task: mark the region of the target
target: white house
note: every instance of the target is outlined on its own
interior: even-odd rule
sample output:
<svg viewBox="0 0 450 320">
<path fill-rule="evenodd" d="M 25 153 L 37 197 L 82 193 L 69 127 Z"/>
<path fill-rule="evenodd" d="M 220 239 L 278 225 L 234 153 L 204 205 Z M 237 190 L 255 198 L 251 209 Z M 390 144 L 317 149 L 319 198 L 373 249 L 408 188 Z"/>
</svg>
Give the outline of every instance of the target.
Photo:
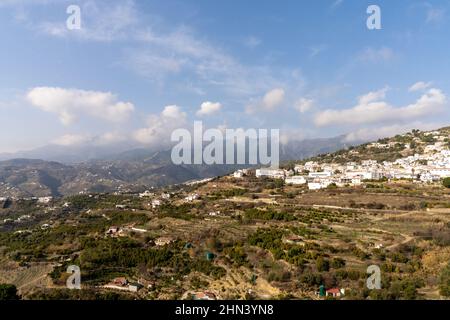
<svg viewBox="0 0 450 320">
<path fill-rule="evenodd" d="M 38 199 L 38 203 L 46 204 L 50 203 L 53 199 L 53 197 L 49 196 L 47 197 L 39 197 Z"/>
<path fill-rule="evenodd" d="M 318 182 L 312 182 L 308 183 L 308 186 L 309 190 L 318 190 L 322 189 L 322 184 Z"/>
<path fill-rule="evenodd" d="M 286 177 L 285 179 L 285 183 L 288 184 L 299 185 L 306 184 L 307 182 L 306 178 L 303 176 L 292 176 L 290 177 Z"/>
<path fill-rule="evenodd" d="M 333 288 L 326 290 L 326 296 L 339 297 L 345 295 L 345 289 Z"/>
<path fill-rule="evenodd" d="M 320 172 L 311 172 L 309 173 L 309 177 L 316 178 L 325 178 L 330 177 L 332 176 L 332 172 L 330 171 L 324 171 Z"/>
<path fill-rule="evenodd" d="M 152 208 L 154 209 L 159 206 L 161 205 L 161 201 L 157 199 L 156 199 L 152 201 Z"/>
<path fill-rule="evenodd" d="M 175 241 L 175 239 L 171 237 L 163 237 L 165 236 L 158 238 L 155 241 L 155 245 L 158 246 L 164 246 L 170 244 Z"/>
<path fill-rule="evenodd" d="M 154 196 L 154 193 L 151 192 L 147 190 L 145 192 L 141 193 L 139 193 L 139 197 L 142 198 L 146 197 L 150 197 Z"/>
<path fill-rule="evenodd" d="M 362 166 L 373 166 L 377 164 L 377 161 L 375 160 L 364 160 L 361 162 Z"/>
<path fill-rule="evenodd" d="M 427 172 L 420 175 L 420 181 L 427 183 L 428 182 L 432 182 L 437 181 L 441 178 L 437 175 L 434 175 L 428 172 Z"/>
<path fill-rule="evenodd" d="M 142 285 L 138 283 L 132 283 L 128 285 L 128 290 L 131 292 L 138 292 L 142 287 L 143 289 L 143 285 Z"/>
<path fill-rule="evenodd" d="M 433 175 L 439 176 L 441 178 L 450 177 L 450 168 L 435 168 L 429 171 Z"/>
<path fill-rule="evenodd" d="M 199 194 L 195 193 L 197 194 L 192 194 L 187 196 L 186 198 L 185 196 L 185 200 L 189 202 L 193 201 L 199 198 Z"/>
<path fill-rule="evenodd" d="M 122 233 L 123 230 L 120 227 L 116 226 L 112 226 L 107 230 L 106 235 L 110 235 L 112 236 L 117 235 L 121 233 Z"/>
<path fill-rule="evenodd" d="M 255 174 L 257 178 L 266 177 L 278 179 L 284 179 L 285 175 L 285 174 L 284 170 L 279 169 L 261 168 L 262 169 L 257 169 Z"/>
<path fill-rule="evenodd" d="M 135 232 L 142 233 L 144 233 L 149 232 L 145 229 L 133 227 L 131 227 L 131 230 Z"/>
<path fill-rule="evenodd" d="M 244 176 L 244 172 L 242 170 L 238 170 L 234 172 L 233 175 L 234 178 L 243 178 Z"/>
</svg>

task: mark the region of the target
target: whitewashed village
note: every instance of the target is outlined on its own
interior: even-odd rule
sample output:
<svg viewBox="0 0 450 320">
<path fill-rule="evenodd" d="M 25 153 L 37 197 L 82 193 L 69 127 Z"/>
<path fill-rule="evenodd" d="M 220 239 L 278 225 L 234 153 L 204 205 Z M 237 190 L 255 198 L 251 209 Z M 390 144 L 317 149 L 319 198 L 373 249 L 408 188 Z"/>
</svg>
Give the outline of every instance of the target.
<svg viewBox="0 0 450 320">
<path fill-rule="evenodd" d="M 418 183 L 430 183 L 437 182 L 446 177 L 450 177 L 450 151 L 446 140 L 449 136 L 441 135 L 438 131 L 425 133 L 427 135 L 431 135 L 436 142 L 432 144 L 426 145 L 422 154 L 417 154 L 392 161 L 377 162 L 376 160 L 364 160 L 359 163 L 355 162 L 348 162 L 344 164 L 336 163 L 324 163 L 316 161 L 309 161 L 303 164 L 297 164 L 293 170 L 264 168 L 257 169 L 255 174 L 257 178 L 262 178 L 283 179 L 286 184 L 299 185 L 307 185 L 309 190 L 318 190 L 332 186 L 339 187 L 360 185 L 366 181 L 373 181 L 385 179 L 390 180 L 408 179 Z M 397 143 L 382 144 L 377 141 L 368 145 L 368 148 L 372 148 L 385 149 L 395 145 Z M 233 176 L 236 178 L 241 178 L 250 173 L 244 169 L 234 172 Z M 405 143 L 404 148 L 409 149 L 410 145 Z"/>
</svg>

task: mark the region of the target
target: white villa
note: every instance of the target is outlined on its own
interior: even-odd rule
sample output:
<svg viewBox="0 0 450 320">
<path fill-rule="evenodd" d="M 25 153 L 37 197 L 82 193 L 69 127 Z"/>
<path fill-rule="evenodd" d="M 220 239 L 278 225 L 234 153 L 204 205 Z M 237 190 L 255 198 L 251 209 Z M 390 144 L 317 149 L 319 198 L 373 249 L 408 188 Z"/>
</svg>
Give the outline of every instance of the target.
<svg viewBox="0 0 450 320">
<path fill-rule="evenodd" d="M 301 185 L 305 184 L 307 183 L 307 179 L 303 176 L 292 176 L 290 177 L 286 177 L 285 182 L 286 184 Z"/>
<path fill-rule="evenodd" d="M 277 179 L 284 179 L 285 177 L 285 171 L 281 169 L 276 169 L 264 168 L 260 168 L 262 169 L 257 169 L 255 174 L 257 178 L 265 177 Z"/>
</svg>

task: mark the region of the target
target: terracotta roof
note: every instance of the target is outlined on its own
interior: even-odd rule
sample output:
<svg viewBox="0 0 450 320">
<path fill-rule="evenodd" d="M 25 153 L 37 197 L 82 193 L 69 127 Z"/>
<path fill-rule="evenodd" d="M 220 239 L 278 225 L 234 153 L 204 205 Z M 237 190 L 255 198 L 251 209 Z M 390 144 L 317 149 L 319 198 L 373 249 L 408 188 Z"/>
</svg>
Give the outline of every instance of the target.
<svg viewBox="0 0 450 320">
<path fill-rule="evenodd" d="M 326 292 L 329 293 L 335 294 L 340 293 L 340 289 L 338 288 L 330 288 L 332 289 L 327 289 Z"/>
</svg>

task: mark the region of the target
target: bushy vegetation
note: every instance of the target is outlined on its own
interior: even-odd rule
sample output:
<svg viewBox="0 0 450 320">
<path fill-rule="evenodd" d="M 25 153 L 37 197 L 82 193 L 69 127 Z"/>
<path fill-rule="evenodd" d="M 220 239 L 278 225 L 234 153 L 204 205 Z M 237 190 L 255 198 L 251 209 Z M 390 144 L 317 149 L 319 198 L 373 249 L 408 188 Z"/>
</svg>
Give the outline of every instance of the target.
<svg viewBox="0 0 450 320">
<path fill-rule="evenodd" d="M 441 273 L 439 281 L 440 282 L 439 287 L 440 293 L 441 295 L 446 297 L 450 297 L 450 262 L 449 262 L 446 267 L 445 266 L 441 272 Z"/>
<path fill-rule="evenodd" d="M 447 188 L 450 188 L 450 177 L 446 177 L 448 178 L 444 178 L 443 181 L 443 186 Z"/>
<path fill-rule="evenodd" d="M 271 250 L 279 249 L 283 246 L 282 241 L 283 236 L 287 232 L 277 229 L 273 228 L 268 230 L 260 229 L 255 233 L 249 236 L 248 240 L 248 244 L 260 247 L 264 249 Z"/>
<path fill-rule="evenodd" d="M 187 253 L 183 251 L 182 244 L 178 243 L 171 246 L 166 246 L 162 248 L 146 248 L 141 244 L 133 240 L 127 239 L 108 239 L 85 239 L 82 244 L 83 250 L 79 259 L 79 264 L 82 271 L 83 282 L 94 282 L 94 283 L 107 281 L 118 275 L 133 275 L 135 268 L 142 265 L 149 269 L 156 268 L 166 268 L 168 272 L 178 275 L 186 275 L 193 271 L 201 272 L 207 275 L 219 278 L 225 274 L 225 270 L 202 257 L 191 259 Z"/>
<path fill-rule="evenodd" d="M 164 204 L 159 207 L 159 217 L 169 217 L 179 219 L 187 220 L 191 220 L 192 219 L 191 210 L 196 206 L 193 204 L 183 204 L 178 206 L 170 204 Z"/>
<path fill-rule="evenodd" d="M 248 258 L 244 248 L 242 245 L 239 244 L 228 248 L 225 248 L 224 252 L 227 254 L 233 264 L 238 267 L 245 266 L 249 266 Z"/>
<path fill-rule="evenodd" d="M 295 216 L 291 214 L 283 212 L 279 212 L 272 209 L 262 210 L 254 208 L 250 209 L 245 210 L 245 216 L 247 219 L 256 220 L 267 220 L 288 221 L 292 221 L 297 220 Z"/>
<path fill-rule="evenodd" d="M 248 191 L 247 189 L 235 188 L 231 189 L 229 189 L 216 192 L 215 192 L 211 195 L 210 196 L 211 199 L 215 199 L 215 200 L 219 199 L 235 197 L 241 196 L 245 195 Z"/>
<path fill-rule="evenodd" d="M 72 264 L 81 266 L 83 290 L 39 289 L 24 293 L 24 298 L 39 299 L 92 299 L 179 298 L 188 290 L 208 290 L 211 279 L 220 279 L 229 270 L 229 276 L 239 284 L 243 281 L 255 285 L 253 297 L 260 299 L 256 277 L 268 280 L 270 285 L 285 293 L 284 298 L 312 297 L 321 284 L 328 288 L 346 288 L 346 298 L 365 299 L 421 299 L 419 292 L 434 299 L 437 285 L 442 296 L 450 296 L 450 264 L 441 270 L 435 269 L 424 278 L 424 264 L 429 253 L 438 252 L 450 244 L 450 222 L 440 210 L 433 210 L 433 215 L 422 215 L 417 212 L 407 212 L 429 208 L 448 208 L 446 189 L 435 184 L 423 186 L 404 181 L 365 181 L 366 188 L 350 186 L 336 189 L 334 185 L 319 192 L 309 192 L 305 186 L 284 186 L 283 180 L 263 179 L 248 176 L 242 179 L 226 177 L 215 179 L 213 188 L 206 183 L 199 186 L 180 186 L 168 201 L 156 208 L 149 209 L 149 199 L 140 199 L 136 196 L 98 194 L 74 196 L 45 205 L 32 201 L 13 201 L 11 208 L 1 209 L 2 217 L 15 219 L 28 212 L 33 216 L 26 221 L 1 223 L 0 248 L 5 261 L 18 264 L 24 273 L 57 265 L 49 275 L 57 287 L 64 288 L 68 276 L 67 267 Z M 391 157 L 399 153 L 405 155 L 404 144 L 411 143 L 411 148 L 420 147 L 421 132 L 413 136 L 400 136 L 379 141 L 392 146 L 382 152 L 365 145 L 325 156 L 332 161 L 358 161 L 367 156 L 362 151 L 370 150 L 368 157 Z M 95 287 L 108 283 L 116 277 L 124 277 L 131 282 L 141 280 L 145 285 L 138 294 L 106 292 Z M 378 264 L 382 271 L 382 290 L 365 290 L 366 265 Z M 216 281 L 213 286 L 223 298 L 251 297 L 239 292 L 241 285 L 229 289 L 225 281 Z M 164 236 L 180 239 L 167 245 L 155 246 L 155 239 Z M 11 286 L 0 285 L 0 294 L 18 298 Z M 190 192 L 200 194 L 199 201 L 184 203 L 181 199 Z M 117 234 L 105 234 L 113 225 L 123 229 Z M 221 212 L 220 217 L 208 217 L 208 212 Z M 131 231 L 132 225 L 146 230 Z M 404 234 L 411 238 L 404 244 Z M 277 200 L 268 205 L 268 198 Z"/>
<path fill-rule="evenodd" d="M 376 300 L 414 300 L 419 298 L 419 295 L 417 289 L 422 287 L 424 285 L 423 281 L 413 278 L 407 278 L 403 279 L 394 280 L 389 282 L 386 287 L 379 290 L 371 290 L 369 294 L 370 298 Z"/>
<path fill-rule="evenodd" d="M 0 284 L 0 300 L 16 300 L 20 299 L 20 298 L 17 293 L 17 290 L 16 286 L 9 284 Z"/>
<path fill-rule="evenodd" d="M 81 240 L 94 233 L 99 233 L 103 234 L 111 225 L 121 225 L 132 222 L 139 223 L 146 221 L 146 216 L 141 213 L 121 211 L 106 211 L 107 219 L 100 215 L 94 215 L 84 214 L 79 216 L 77 223 L 71 224 L 62 224 L 49 229 L 43 230 L 39 228 L 27 233 L 4 232 L 0 233 L 0 243 L 6 247 L 6 252 L 10 254 L 13 259 L 17 261 L 38 261 L 48 254 L 67 254 L 82 249 Z M 64 246 L 64 244 L 70 244 L 70 246 Z M 61 249 L 56 248 L 61 245 Z"/>
<path fill-rule="evenodd" d="M 29 298 L 32 300 L 103 300 L 107 301 L 128 300 L 134 300 L 135 296 L 131 294 L 127 293 L 112 292 L 110 291 L 106 292 L 102 292 L 98 290 L 92 289 L 73 290 L 67 289 L 44 289 L 38 291 L 31 294 Z"/>
</svg>

